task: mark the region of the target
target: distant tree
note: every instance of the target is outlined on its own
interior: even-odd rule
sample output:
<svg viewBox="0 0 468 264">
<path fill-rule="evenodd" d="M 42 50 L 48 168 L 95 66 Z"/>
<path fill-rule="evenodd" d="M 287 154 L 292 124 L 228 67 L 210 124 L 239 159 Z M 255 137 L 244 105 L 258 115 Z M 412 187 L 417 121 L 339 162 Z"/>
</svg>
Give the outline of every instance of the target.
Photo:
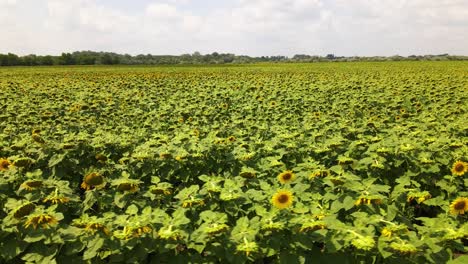
<svg viewBox="0 0 468 264">
<path fill-rule="evenodd" d="M 75 61 L 72 54 L 70 53 L 62 53 L 58 60 L 60 65 L 71 65 L 75 64 Z"/>
<path fill-rule="evenodd" d="M 48 55 L 46 56 L 44 56 L 39 59 L 39 64 L 41 65 L 45 65 L 49 66 L 54 64 L 54 61 L 52 56 Z"/>
</svg>

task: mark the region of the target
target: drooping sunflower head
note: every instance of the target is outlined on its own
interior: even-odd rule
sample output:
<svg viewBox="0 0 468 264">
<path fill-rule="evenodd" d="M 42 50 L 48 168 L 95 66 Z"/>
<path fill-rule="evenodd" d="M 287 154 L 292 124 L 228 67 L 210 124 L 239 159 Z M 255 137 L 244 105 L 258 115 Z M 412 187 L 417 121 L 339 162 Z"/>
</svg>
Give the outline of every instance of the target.
<svg viewBox="0 0 468 264">
<path fill-rule="evenodd" d="M 20 185 L 21 190 L 22 189 L 24 189 L 30 191 L 34 190 L 43 186 L 43 181 L 41 180 L 28 180 L 24 182 Z"/>
<path fill-rule="evenodd" d="M 454 163 L 452 168 L 451 170 L 452 174 L 459 176 L 461 176 L 468 172 L 468 163 L 459 160 Z"/>
<path fill-rule="evenodd" d="M 105 163 L 108 159 L 108 158 L 105 154 L 101 153 L 97 153 L 95 156 L 95 159 L 100 162 L 103 163 Z"/>
<path fill-rule="evenodd" d="M 128 182 L 122 182 L 124 183 L 120 183 L 117 187 L 117 190 L 125 192 L 126 191 L 131 192 L 135 192 L 137 191 L 139 187 L 138 184 L 136 184 Z"/>
<path fill-rule="evenodd" d="M 26 202 L 28 203 L 23 204 L 17 208 L 13 211 L 13 216 L 18 219 L 28 215 L 33 212 L 36 206 L 32 203 L 30 202 Z"/>
<path fill-rule="evenodd" d="M 450 205 L 450 213 L 454 215 L 462 215 L 466 212 L 468 212 L 468 198 L 466 197 L 459 197 L 453 201 Z"/>
<path fill-rule="evenodd" d="M 94 234 L 97 232 L 101 232 L 107 235 L 110 235 L 110 230 L 106 227 L 104 219 L 95 217 L 96 216 L 89 217 L 87 214 L 83 215 L 79 218 L 73 220 L 72 225 L 82 229 L 87 232 Z"/>
<path fill-rule="evenodd" d="M 104 224 L 96 222 L 92 222 L 87 224 L 85 224 L 87 225 L 83 228 L 87 231 L 93 234 L 97 232 L 98 231 L 102 232 L 107 235 L 111 234 L 109 230 Z"/>
<path fill-rule="evenodd" d="M 287 190 L 278 190 L 273 196 L 271 200 L 272 204 L 277 208 L 279 209 L 283 209 L 287 208 L 291 206 L 293 202 L 293 193 Z"/>
<path fill-rule="evenodd" d="M 288 171 L 283 172 L 278 175 L 277 177 L 280 182 L 280 183 L 285 184 L 290 182 L 294 180 L 295 178 L 295 174 L 291 171 L 288 170 Z"/>
<path fill-rule="evenodd" d="M 81 185 L 81 188 L 86 190 L 90 190 L 92 188 L 99 188 L 104 186 L 105 184 L 104 177 L 99 173 L 95 172 L 91 172 L 91 173 L 86 174 Z"/>
<path fill-rule="evenodd" d="M 113 183 L 113 185 L 115 185 L 118 191 L 125 192 L 136 192 L 139 190 L 139 186 L 141 182 L 141 181 L 133 179 L 123 178 L 121 179 L 115 180 Z"/>
<path fill-rule="evenodd" d="M 53 215 L 42 212 L 37 214 L 29 215 L 24 225 L 27 229 L 30 225 L 31 226 L 35 229 L 39 228 L 37 227 L 47 228 L 58 223 L 59 220 Z"/>
<path fill-rule="evenodd" d="M 8 159 L 0 158 L 0 171 L 4 171 L 8 170 L 11 165 L 10 161 Z"/>
</svg>

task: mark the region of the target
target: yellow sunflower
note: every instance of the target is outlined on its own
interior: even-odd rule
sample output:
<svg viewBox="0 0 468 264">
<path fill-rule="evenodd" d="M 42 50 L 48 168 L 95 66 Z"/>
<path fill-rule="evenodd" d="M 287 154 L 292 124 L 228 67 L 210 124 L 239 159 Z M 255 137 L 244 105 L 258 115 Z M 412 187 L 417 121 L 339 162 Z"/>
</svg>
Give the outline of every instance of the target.
<svg viewBox="0 0 468 264">
<path fill-rule="evenodd" d="M 57 204 L 62 204 L 67 203 L 71 200 L 67 197 L 63 196 L 49 196 L 43 199 L 44 204 L 45 203 L 50 202 L 48 203 Z"/>
<path fill-rule="evenodd" d="M 41 180 L 28 180 L 24 182 L 20 185 L 20 188 L 25 189 L 29 191 L 31 191 L 37 188 L 38 188 L 42 187 L 43 183 Z"/>
<path fill-rule="evenodd" d="M 288 171 L 283 172 L 278 175 L 277 177 L 279 181 L 283 184 L 289 183 L 295 179 L 295 174 L 291 171 L 288 170 Z"/>
<path fill-rule="evenodd" d="M 293 199 L 293 195 L 290 191 L 286 190 L 278 190 L 273 196 L 271 200 L 272 204 L 276 207 L 280 209 L 284 209 L 292 205 Z"/>
<path fill-rule="evenodd" d="M 468 163 L 459 160 L 454 163 L 452 168 L 451 170 L 452 174 L 459 176 L 461 176 L 468 172 Z"/>
<path fill-rule="evenodd" d="M 468 212 L 468 198 L 464 197 L 460 197 L 456 199 L 450 204 L 450 213 L 454 215 L 462 215 L 466 212 Z"/>
<path fill-rule="evenodd" d="M 58 223 L 58 219 L 51 215 L 47 214 L 39 214 L 35 215 L 30 215 L 24 225 L 27 229 L 29 226 L 33 226 L 34 229 L 37 229 L 38 226 L 41 226 L 43 228 L 47 228 Z"/>
<path fill-rule="evenodd" d="M 87 174 L 84 178 L 83 183 L 82 181 L 81 187 L 82 189 L 89 190 L 94 187 L 95 188 L 99 188 L 104 186 L 105 185 L 104 178 L 102 175 L 96 172 L 94 172 Z"/>
<path fill-rule="evenodd" d="M 2 158 L 0 158 L 0 171 L 4 171 L 8 170 L 11 165 L 10 161 L 6 159 Z"/>
</svg>

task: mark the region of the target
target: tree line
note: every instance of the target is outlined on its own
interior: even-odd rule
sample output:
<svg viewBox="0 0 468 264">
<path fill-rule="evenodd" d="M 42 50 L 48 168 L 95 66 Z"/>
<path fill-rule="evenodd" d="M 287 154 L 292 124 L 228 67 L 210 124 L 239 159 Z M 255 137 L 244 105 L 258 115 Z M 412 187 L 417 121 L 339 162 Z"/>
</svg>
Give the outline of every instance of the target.
<svg viewBox="0 0 468 264">
<path fill-rule="evenodd" d="M 413 55 L 405 57 L 396 55 L 388 57 L 381 56 L 369 57 L 351 56 L 353 57 L 336 56 L 332 53 L 325 56 L 298 54 L 291 57 L 283 56 L 268 56 L 254 57 L 242 55 L 237 55 L 229 53 L 219 53 L 215 52 L 202 55 L 199 51 L 192 54 L 172 55 L 162 55 L 142 54 L 134 56 L 127 54 L 119 54 L 111 52 L 77 51 L 70 53 L 63 53 L 59 56 L 45 55 L 46 56 L 32 54 L 24 56 L 19 56 L 12 53 L 4 54 L 0 54 L 0 66 L 38 66 L 61 65 L 154 65 L 177 64 L 236 64 L 266 62 L 329 62 L 352 61 L 436 61 L 459 60 L 468 60 L 468 56 L 457 56 L 446 54 L 417 56 Z"/>
</svg>

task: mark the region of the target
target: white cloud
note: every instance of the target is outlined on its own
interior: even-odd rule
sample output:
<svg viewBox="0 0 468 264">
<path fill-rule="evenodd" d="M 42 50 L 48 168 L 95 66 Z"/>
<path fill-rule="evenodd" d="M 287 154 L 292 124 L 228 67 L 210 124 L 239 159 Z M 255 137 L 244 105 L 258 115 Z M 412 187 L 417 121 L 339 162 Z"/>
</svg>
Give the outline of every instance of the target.
<svg viewBox="0 0 468 264">
<path fill-rule="evenodd" d="M 110 6 L 111 1 L 87 0 L 0 0 L 0 33 L 2 37 L 0 52 L 13 52 L 24 54 L 33 52 L 44 53 L 90 49 L 132 53 L 179 54 L 197 50 L 206 53 L 215 51 L 241 53 L 253 55 L 292 55 L 296 53 L 319 54 L 334 53 L 338 55 L 378 55 L 439 53 L 468 54 L 468 2 L 464 0 L 397 0 L 393 1 L 375 0 L 234 0 L 221 2 L 180 0 L 155 0 L 143 5 L 138 1 L 132 2 L 134 8 L 132 12 L 122 7 Z M 209 4 L 217 3 L 214 7 Z"/>
</svg>

